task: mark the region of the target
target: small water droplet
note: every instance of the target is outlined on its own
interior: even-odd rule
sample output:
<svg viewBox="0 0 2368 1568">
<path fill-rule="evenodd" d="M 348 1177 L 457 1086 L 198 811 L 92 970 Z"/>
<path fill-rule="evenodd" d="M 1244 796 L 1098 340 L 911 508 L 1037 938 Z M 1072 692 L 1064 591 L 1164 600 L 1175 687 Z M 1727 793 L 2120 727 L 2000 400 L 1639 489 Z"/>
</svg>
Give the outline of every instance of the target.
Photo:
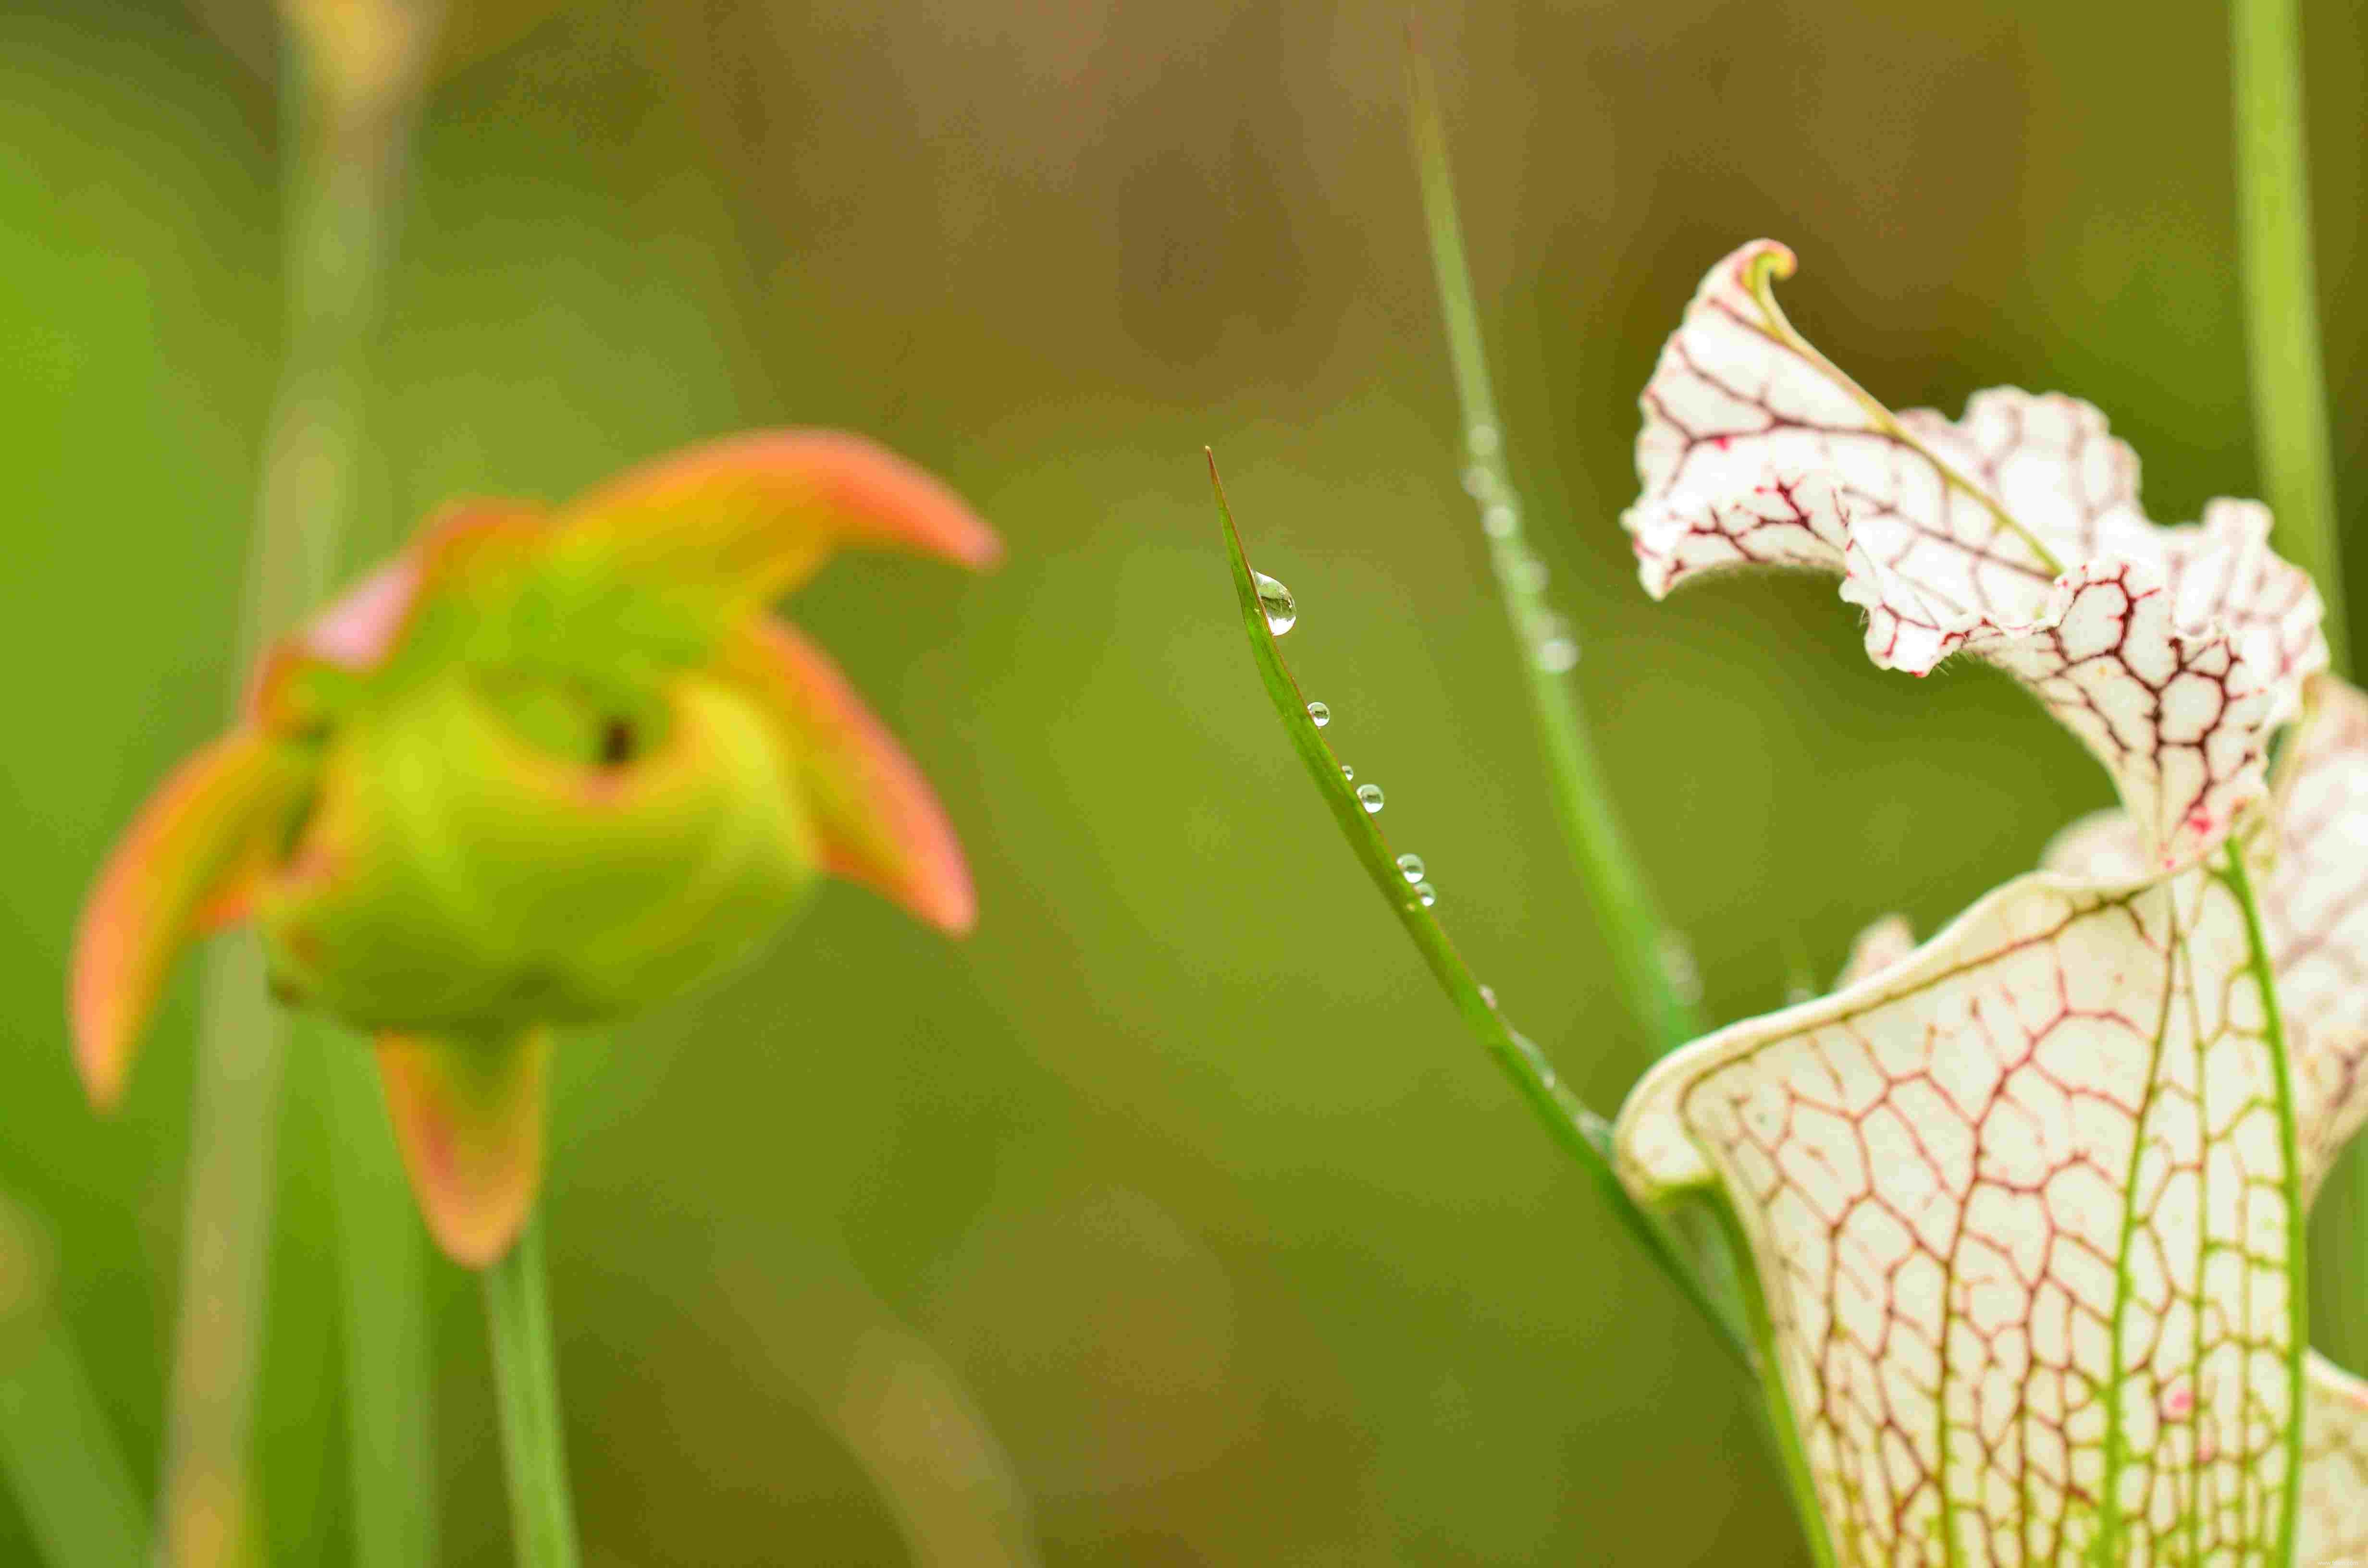
<svg viewBox="0 0 2368 1568">
<path fill-rule="evenodd" d="M 1518 524 L 1518 515 L 1514 507 L 1500 501 L 1488 506 L 1484 511 L 1482 522 L 1485 533 L 1491 539 L 1503 540 L 1510 537 L 1516 530 Z"/>
<path fill-rule="evenodd" d="M 1549 569 L 1543 560 L 1534 556 L 1527 556 L 1514 563 L 1509 574 L 1515 586 L 1524 592 L 1539 593 L 1546 586 L 1550 574 Z"/>
<path fill-rule="evenodd" d="M 1467 446 L 1474 456 L 1484 458 L 1493 456 L 1500 447 L 1500 437 L 1497 428 L 1491 424 L 1480 423 L 1473 426 L 1467 435 Z"/>
<path fill-rule="evenodd" d="M 1384 801 L 1383 792 L 1377 785 L 1368 783 L 1358 787 L 1355 792 L 1357 799 L 1368 814 L 1377 813 L 1383 809 Z"/>
<path fill-rule="evenodd" d="M 1539 667 L 1551 673 L 1565 673 L 1575 667 L 1580 657 L 1580 650 L 1576 641 L 1568 636 L 1552 636 L 1541 640 L 1533 647 L 1533 656 Z"/>
<path fill-rule="evenodd" d="M 1353 767 L 1344 763 L 1339 767 L 1344 780 L 1353 781 L 1354 776 Z"/>
<path fill-rule="evenodd" d="M 1400 854 L 1396 858 L 1396 866 L 1406 881 L 1410 883 L 1419 882 L 1425 875 L 1425 865 L 1420 857 L 1413 853 Z"/>
<path fill-rule="evenodd" d="M 1702 995 L 1702 982 L 1698 963 L 1689 941 L 1681 933 L 1673 930 L 1663 933 L 1660 944 L 1660 956 L 1666 977 L 1679 1000 L 1690 1006 L 1699 1003 Z"/>
<path fill-rule="evenodd" d="M 1328 725 L 1331 715 L 1327 705 L 1320 701 L 1312 701 L 1306 704 L 1307 714 L 1312 722 L 1319 729 Z"/>
<path fill-rule="evenodd" d="M 1493 987 L 1484 983 L 1478 987 L 1480 997 L 1492 1011 L 1497 1008 L 1497 998 Z"/>
<path fill-rule="evenodd" d="M 1492 487 L 1490 476 L 1485 469 L 1475 464 L 1465 468 L 1462 477 L 1462 484 L 1467 494 L 1478 498 L 1486 495 Z"/>
<path fill-rule="evenodd" d="M 1254 573 L 1258 601 L 1270 632 L 1277 637 L 1287 633 L 1295 625 L 1297 615 L 1295 601 L 1289 589 L 1278 580 L 1262 573 Z"/>
<path fill-rule="evenodd" d="M 1414 892 L 1420 904 L 1426 908 L 1431 907 L 1437 901 L 1437 892 L 1430 882 L 1425 881 L 1415 883 Z"/>
</svg>

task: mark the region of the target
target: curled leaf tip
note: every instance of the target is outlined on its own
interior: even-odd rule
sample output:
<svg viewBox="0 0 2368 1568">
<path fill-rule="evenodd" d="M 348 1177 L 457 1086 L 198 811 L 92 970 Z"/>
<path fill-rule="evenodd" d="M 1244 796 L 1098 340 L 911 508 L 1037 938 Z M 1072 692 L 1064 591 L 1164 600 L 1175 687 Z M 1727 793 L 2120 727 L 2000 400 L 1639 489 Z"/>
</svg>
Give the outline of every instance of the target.
<svg viewBox="0 0 2368 1568">
<path fill-rule="evenodd" d="M 552 1037 L 548 1028 L 496 1037 L 386 1034 L 376 1045 L 381 1075 L 405 1168 L 430 1233 L 447 1256 L 468 1268 L 486 1268 L 507 1253 L 532 1210 L 540 1188 Z"/>
<path fill-rule="evenodd" d="M 725 437 L 657 459 L 597 488 L 566 507 L 562 521 L 574 536 L 620 567 L 712 586 L 737 597 L 766 599 L 789 591 L 810 575 L 835 549 L 846 546 L 899 549 L 932 555 L 977 570 L 999 561 L 1002 546 L 996 536 L 951 489 L 917 466 L 864 437 L 835 431 L 773 430 Z"/>
<path fill-rule="evenodd" d="M 975 923 L 975 898 L 967 865 L 951 824 L 922 773 L 820 647 L 771 617 L 758 617 L 725 646 L 723 660 L 739 687 L 757 699 L 783 733 L 825 866 L 831 873 L 868 885 L 928 924 L 955 936 L 966 934 Z"/>
<path fill-rule="evenodd" d="M 1733 261 L 1736 274 L 1747 291 L 1757 297 L 1763 295 L 1772 282 L 1788 278 L 1793 275 L 1797 267 L 1797 256 L 1788 245 L 1771 239 L 1761 239 L 1750 243 L 1736 253 Z"/>
<path fill-rule="evenodd" d="M 80 917 L 70 971 L 68 1005 L 77 1071 L 93 1105 L 105 1111 L 119 1101 L 137 1048 L 179 953 L 211 925 L 237 911 L 247 881 L 258 868 L 274 823 L 294 805 L 307 777 L 305 768 L 272 740 L 254 731 L 239 729 L 185 760 L 152 796 L 106 862 Z"/>
</svg>

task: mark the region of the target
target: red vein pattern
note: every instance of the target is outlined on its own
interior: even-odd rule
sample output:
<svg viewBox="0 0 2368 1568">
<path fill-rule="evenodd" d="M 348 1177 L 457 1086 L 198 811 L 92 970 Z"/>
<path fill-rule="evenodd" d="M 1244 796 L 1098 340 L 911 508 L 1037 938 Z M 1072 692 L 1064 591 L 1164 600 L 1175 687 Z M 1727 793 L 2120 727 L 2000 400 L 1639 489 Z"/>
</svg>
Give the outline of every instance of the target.
<svg viewBox="0 0 2368 1568">
<path fill-rule="evenodd" d="M 2297 1137 L 2305 1194 L 2313 1193 L 2344 1144 L 2368 1118 L 2368 697 L 2331 676 L 2319 676 L 2312 685 L 2314 713 L 2294 737 L 2271 803 L 2269 834 L 2248 846 L 2253 882 L 2270 952 L 2294 1075 Z M 2043 864 L 2050 869 L 2092 879 L 2130 878 L 2143 873 L 2143 846 L 2125 814 L 2108 811 L 2074 824 L 2048 847 Z"/>
<path fill-rule="evenodd" d="M 2327 664 L 2317 600 L 2305 575 L 2267 551 L 2267 514 L 2251 503 L 2214 502 L 2199 526 L 2157 529 L 2138 510 L 2136 459 L 2092 407 L 2066 397 L 1999 389 L 1977 394 L 1956 425 L 1928 410 L 1890 415 L 1803 341 L 1775 305 L 1769 280 L 1791 273 L 1792 253 L 1765 240 L 1734 252 L 1707 275 L 1644 392 L 1636 458 L 1645 493 L 1624 516 L 1645 587 L 1657 597 L 1700 573 L 1758 564 L 1804 566 L 1842 575 L 1841 597 L 1867 613 L 1866 646 L 1877 665 L 1920 674 L 1959 651 L 1988 659 L 2018 676 L 2104 762 L 2165 869 L 2193 862 L 2221 842 L 2238 811 L 2260 795 L 2268 733 L 2296 712 L 2301 681 Z M 2052 571 L 2039 546 L 2069 567 Z"/>
<path fill-rule="evenodd" d="M 1779 1367 L 1837 1551 L 1845 1563 L 1967 1568 L 2102 1560 L 2121 1566 L 2275 1562 L 2289 1482 L 2295 1337 L 2288 1246 L 2298 1187 L 2286 1157 L 2277 1077 L 2241 904 L 2222 880 L 2199 868 L 2166 881 L 2098 884 L 2040 872 L 1998 890 L 1930 943 L 1830 997 L 1725 1029 L 1664 1060 L 1634 1092 L 1615 1128 L 1622 1176 L 1649 1198 L 1717 1182 L 1734 1202 L 1767 1293 Z"/>
<path fill-rule="evenodd" d="M 2198 525 L 2157 528 L 2139 507 L 2137 459 L 2094 408 L 2067 397 L 1998 388 L 1971 398 L 1963 419 L 1884 410 L 1796 333 L 1771 295 L 1793 257 L 1765 241 L 1730 255 L 1706 277 L 1642 396 L 1641 497 L 1622 519 L 1656 597 L 1701 573 L 1763 564 L 1837 573 L 1877 665 L 1920 674 L 1962 651 L 2015 674 L 2109 768 L 2126 809 L 2067 831 L 2042 871 L 2000 888 L 1920 949 L 1896 916 L 1861 937 L 1834 995 L 1721 1031 L 1665 1059 L 1634 1092 L 1614 1130 L 1622 1176 L 1647 1199 L 1714 1185 L 1734 1205 L 1767 1296 L 1776 1364 L 1839 1560 L 1851 1566 L 2263 1564 L 2336 1568 L 2368 1561 L 2368 1388 L 2304 1352 L 2294 1280 L 2300 1209 L 2368 1108 L 2368 699 L 2327 677 L 2319 602 L 2305 575 L 2270 552 L 2268 513 L 2253 502 L 2213 501 Z M 2302 712 L 2306 683 L 2317 695 L 2260 832 L 2270 736 Z M 2204 858 L 2239 829 L 2257 933 L 2232 869 Z"/>
</svg>

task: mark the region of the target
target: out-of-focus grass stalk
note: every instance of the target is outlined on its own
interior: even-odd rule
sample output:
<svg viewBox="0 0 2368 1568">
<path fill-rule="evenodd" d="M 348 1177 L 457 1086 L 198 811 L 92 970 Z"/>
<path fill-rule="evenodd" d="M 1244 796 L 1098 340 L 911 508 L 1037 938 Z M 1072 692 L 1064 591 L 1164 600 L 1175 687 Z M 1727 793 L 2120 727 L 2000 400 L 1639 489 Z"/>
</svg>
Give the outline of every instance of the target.
<svg viewBox="0 0 2368 1568">
<path fill-rule="evenodd" d="M 295 1035 L 301 1048 L 321 1051 L 324 1117 L 333 1150 L 328 1171 L 337 1221 L 350 1500 L 353 1512 L 356 1568 L 427 1568 L 436 1561 L 437 1517 L 430 1428 L 432 1361 L 425 1295 L 427 1254 L 367 1045 L 331 1027 L 300 1024 Z"/>
<path fill-rule="evenodd" d="M 1511 482 L 1463 237 L 1433 73 L 1409 17 L 1406 37 L 1409 126 L 1449 351 L 1464 429 L 1464 486 L 1478 506 L 1496 581 L 1520 647 L 1525 685 L 1545 758 L 1559 825 L 1593 909 L 1631 1014 L 1647 1028 L 1656 1051 L 1667 1051 L 1706 1032 L 1687 948 L 1663 920 L 1646 879 L 1631 853 L 1604 778 L 1573 674 L 1579 656 L 1576 630 L 1553 607 L 1545 593 L 1546 569 L 1526 544 L 1520 498 Z M 1682 1270 L 1681 1287 L 1730 1338 L 1739 1338 L 1734 1322 L 1760 1310 L 1749 1293 L 1748 1259 L 1733 1249 L 1733 1221 L 1721 1199 L 1682 1209 L 1668 1220 L 1685 1261 L 1659 1258 L 1667 1268 Z M 1817 1544 L 1821 1526 L 1782 1407 L 1767 1335 L 1757 1333 L 1741 1358 L 1759 1378 L 1769 1405 L 1760 1415 L 1806 1533 Z"/>
<path fill-rule="evenodd" d="M 0 1460 L 46 1568 L 118 1568 L 139 1562 L 149 1532 L 143 1506 L 131 1479 L 117 1437 L 97 1401 L 66 1326 L 55 1309 L 50 1239 L 46 1227 L 6 1199 L 0 1199 Z"/>
<path fill-rule="evenodd" d="M 498 1412 L 511 1511 L 515 1561 L 523 1568 L 576 1568 L 578 1555 L 571 1486 L 568 1479 L 538 1214 L 530 1219 L 508 1254 L 483 1272 Z"/>
<path fill-rule="evenodd" d="M 2326 606 L 2325 631 L 2336 673 L 2348 676 L 2349 636 L 2316 288 L 2300 30 L 2295 0 L 2230 0 L 2239 250 L 2256 449 L 2264 496 L 2273 510 L 2275 548 L 2310 572 Z M 2322 1303 L 2333 1310 L 2317 1312 L 2321 1348 L 2351 1369 L 2368 1367 L 2368 1152 L 2356 1142 L 2346 1154 L 2314 1231 Z"/>
<path fill-rule="evenodd" d="M 2301 44 L 2295 0 L 2231 0 L 2231 56 L 2236 101 L 2238 233 L 2256 444 L 2265 497 L 2273 510 L 2276 549 L 2309 572 L 2327 606 L 2325 630 L 2338 674 L 2348 672 L 2349 642 L 2317 297 L 2305 140 Z"/>
<path fill-rule="evenodd" d="M 288 36 L 282 116 L 288 166 L 287 357 L 268 433 L 235 663 L 242 682 L 261 650 L 324 595 L 338 567 L 360 459 L 361 359 L 375 322 L 418 86 L 441 14 L 438 0 L 284 0 Z M 254 1552 L 250 1467 L 256 1373 L 261 1339 L 286 1026 L 266 997 L 261 953 L 250 936 L 218 942 L 205 966 L 179 1306 L 168 1401 L 158 1556 L 174 1568 L 207 1568 L 246 1562 Z M 417 1245 L 400 1194 L 363 1165 L 336 1174 L 348 1299 L 369 1292 L 379 1310 L 347 1324 L 349 1367 L 363 1370 L 353 1394 L 356 1527 L 365 1564 L 425 1564 L 432 1550 L 425 1433 L 426 1344 Z M 331 1072 L 369 1072 L 359 1049 L 332 1052 Z M 353 1154 L 343 1137 L 333 1139 L 333 1159 Z"/>
<path fill-rule="evenodd" d="M 1520 498 L 1509 480 L 1431 70 L 1409 26 L 1407 57 L 1410 128 L 1450 354 L 1464 428 L 1465 486 L 1479 506 L 1497 583 L 1522 653 L 1523 677 L 1546 761 L 1558 822 L 1594 909 L 1629 1008 L 1664 1051 L 1704 1032 L 1704 1020 L 1677 974 L 1687 961 L 1662 918 L 1621 830 L 1571 673 L 1579 653 L 1575 631 L 1545 597 L 1543 565 L 1526 545 Z"/>
</svg>

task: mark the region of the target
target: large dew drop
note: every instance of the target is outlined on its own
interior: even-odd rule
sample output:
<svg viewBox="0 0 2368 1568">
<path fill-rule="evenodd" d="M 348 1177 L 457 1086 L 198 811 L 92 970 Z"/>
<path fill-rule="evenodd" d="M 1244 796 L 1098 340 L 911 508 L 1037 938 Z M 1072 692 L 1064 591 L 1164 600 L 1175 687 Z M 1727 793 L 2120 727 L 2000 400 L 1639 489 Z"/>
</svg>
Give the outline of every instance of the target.
<svg viewBox="0 0 2368 1568">
<path fill-rule="evenodd" d="M 1383 809 L 1384 801 L 1383 792 L 1378 786 L 1368 783 L 1358 787 L 1355 792 L 1357 799 L 1368 814 L 1377 813 Z"/>
<path fill-rule="evenodd" d="M 1320 701 L 1310 701 L 1305 708 L 1309 718 L 1315 727 L 1320 729 L 1329 724 L 1331 715 L 1327 705 Z"/>
<path fill-rule="evenodd" d="M 1270 633 L 1278 637 L 1289 632 L 1295 624 L 1297 617 L 1295 601 L 1289 589 L 1279 581 L 1262 573 L 1253 573 L 1259 604 Z"/>
<path fill-rule="evenodd" d="M 1398 855 L 1395 864 L 1407 883 L 1417 883 L 1423 880 L 1425 873 L 1425 865 L 1420 856 L 1411 853 Z"/>
</svg>

